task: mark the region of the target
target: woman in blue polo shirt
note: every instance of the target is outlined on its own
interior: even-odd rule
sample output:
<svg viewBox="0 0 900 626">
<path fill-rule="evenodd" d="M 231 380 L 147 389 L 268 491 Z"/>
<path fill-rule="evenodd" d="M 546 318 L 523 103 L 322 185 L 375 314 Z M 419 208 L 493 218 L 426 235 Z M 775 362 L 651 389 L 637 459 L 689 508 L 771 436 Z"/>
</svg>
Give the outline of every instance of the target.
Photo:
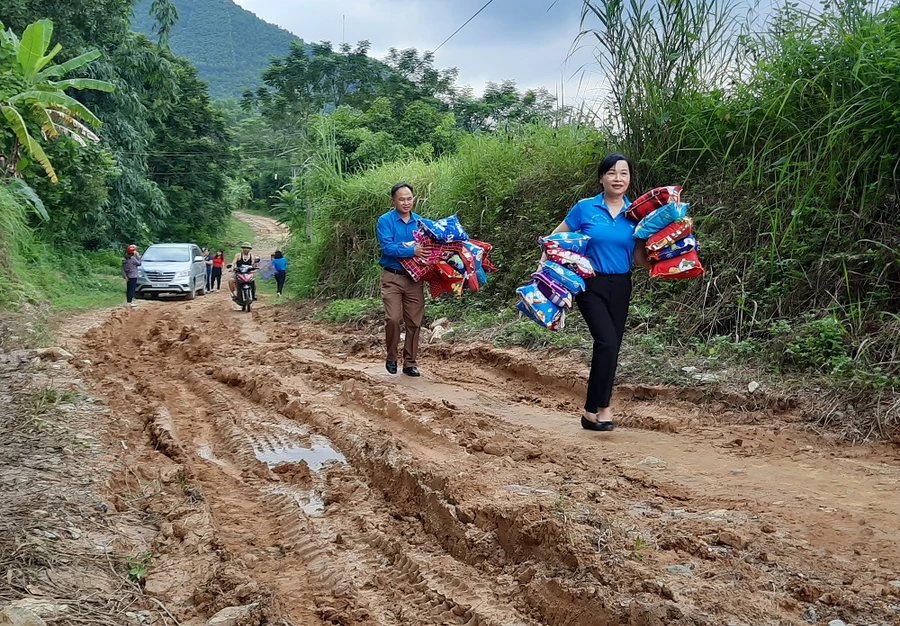
<svg viewBox="0 0 900 626">
<path fill-rule="evenodd" d="M 650 265 L 643 244 L 633 238 L 635 224 L 623 214 L 630 201 L 625 195 L 631 183 L 632 167 L 628 158 L 617 152 L 606 157 L 599 165 L 598 174 L 603 190 L 598 196 L 579 201 L 553 232 L 580 232 L 591 237 L 585 252 L 596 273 L 594 277 L 586 279 L 586 290 L 575 297 L 578 307 L 591 333 L 594 343 L 587 393 L 581 424 L 584 429 L 603 431 L 613 430 L 614 425 L 610 402 L 619 352 L 624 333 L 632 286 L 630 272 L 634 262 L 648 269 Z"/>
</svg>

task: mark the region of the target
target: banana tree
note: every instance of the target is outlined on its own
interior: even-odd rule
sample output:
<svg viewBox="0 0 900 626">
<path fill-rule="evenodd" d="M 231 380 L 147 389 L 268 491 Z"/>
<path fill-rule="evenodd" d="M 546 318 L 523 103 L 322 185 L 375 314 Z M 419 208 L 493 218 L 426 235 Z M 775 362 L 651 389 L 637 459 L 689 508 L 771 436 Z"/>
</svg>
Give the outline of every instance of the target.
<svg viewBox="0 0 900 626">
<path fill-rule="evenodd" d="M 86 106 L 65 93 L 66 89 L 112 91 L 115 85 L 105 81 L 83 78 L 63 79 L 66 74 L 95 60 L 101 55 L 99 51 L 91 51 L 59 64 L 50 65 L 62 48 L 59 44 L 49 50 L 53 29 L 52 20 L 44 19 L 30 24 L 19 38 L 0 23 L 0 178 L 20 176 L 21 170 L 31 161 L 37 161 L 51 180 L 57 182 L 58 178 L 34 131 L 39 128 L 39 138 L 46 141 L 64 135 L 85 146 L 87 141 L 97 143 L 99 139 L 89 126 L 99 127 L 102 123 Z M 9 140 L 4 142 L 4 134 Z"/>
</svg>

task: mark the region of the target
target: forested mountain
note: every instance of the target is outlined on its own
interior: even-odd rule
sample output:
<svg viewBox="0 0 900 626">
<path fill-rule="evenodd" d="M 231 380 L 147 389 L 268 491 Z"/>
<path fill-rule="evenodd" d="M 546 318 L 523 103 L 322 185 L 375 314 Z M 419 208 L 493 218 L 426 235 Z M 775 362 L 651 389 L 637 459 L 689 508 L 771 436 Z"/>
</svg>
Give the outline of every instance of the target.
<svg viewBox="0 0 900 626">
<path fill-rule="evenodd" d="M 245 88 L 255 89 L 261 82 L 261 75 L 273 56 L 283 57 L 289 52 L 291 42 L 301 40 L 286 30 L 266 22 L 229 0 L 174 0 L 180 18 L 171 31 L 170 45 L 174 53 L 189 60 L 197 69 L 199 77 L 209 83 L 210 96 L 214 98 L 240 96 Z M 133 30 L 151 35 L 154 31 L 154 20 L 149 13 L 152 0 L 141 0 L 134 5 Z"/>
</svg>

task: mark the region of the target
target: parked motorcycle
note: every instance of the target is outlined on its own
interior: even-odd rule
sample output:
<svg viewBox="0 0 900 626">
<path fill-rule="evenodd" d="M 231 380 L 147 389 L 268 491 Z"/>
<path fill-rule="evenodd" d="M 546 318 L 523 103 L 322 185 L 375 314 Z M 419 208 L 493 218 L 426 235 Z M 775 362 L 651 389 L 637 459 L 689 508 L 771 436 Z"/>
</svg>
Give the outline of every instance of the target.
<svg viewBox="0 0 900 626">
<path fill-rule="evenodd" d="M 251 266 L 240 266 L 235 269 L 235 273 L 234 277 L 235 281 L 236 294 L 233 298 L 234 302 L 240 306 L 243 311 L 250 312 L 255 291 L 255 279 L 254 272 L 259 270 Z M 231 269 L 232 265 L 227 265 L 228 269 Z"/>
</svg>

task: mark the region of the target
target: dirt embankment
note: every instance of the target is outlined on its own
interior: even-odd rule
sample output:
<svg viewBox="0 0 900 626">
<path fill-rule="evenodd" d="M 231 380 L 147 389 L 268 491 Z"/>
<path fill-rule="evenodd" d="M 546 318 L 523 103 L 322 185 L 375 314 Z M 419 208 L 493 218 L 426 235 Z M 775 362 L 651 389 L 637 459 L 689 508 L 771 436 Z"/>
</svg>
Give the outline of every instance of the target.
<svg viewBox="0 0 900 626">
<path fill-rule="evenodd" d="M 538 354 L 480 346 L 429 346 L 422 360 L 423 379 L 388 376 L 382 367 L 379 337 L 308 321 L 287 306 L 261 307 L 251 315 L 233 311 L 226 296 L 215 293 L 194 302 L 144 302 L 139 309 L 94 314 L 88 331 L 76 324 L 69 332 L 75 365 L 95 396 L 105 398 L 115 418 L 98 416 L 102 439 L 123 469 L 109 483 L 106 496 L 116 509 L 138 506 L 154 529 L 144 588 L 182 623 L 199 623 L 229 606 L 248 622 L 368 624 L 824 624 L 839 618 L 850 624 L 895 624 L 900 616 L 900 546 L 897 449 L 840 446 L 800 431 L 789 404 L 642 387 L 622 387 L 616 400 L 623 427 L 609 435 L 584 432 L 577 423 L 582 368 L 562 360 L 541 362 Z"/>
</svg>

